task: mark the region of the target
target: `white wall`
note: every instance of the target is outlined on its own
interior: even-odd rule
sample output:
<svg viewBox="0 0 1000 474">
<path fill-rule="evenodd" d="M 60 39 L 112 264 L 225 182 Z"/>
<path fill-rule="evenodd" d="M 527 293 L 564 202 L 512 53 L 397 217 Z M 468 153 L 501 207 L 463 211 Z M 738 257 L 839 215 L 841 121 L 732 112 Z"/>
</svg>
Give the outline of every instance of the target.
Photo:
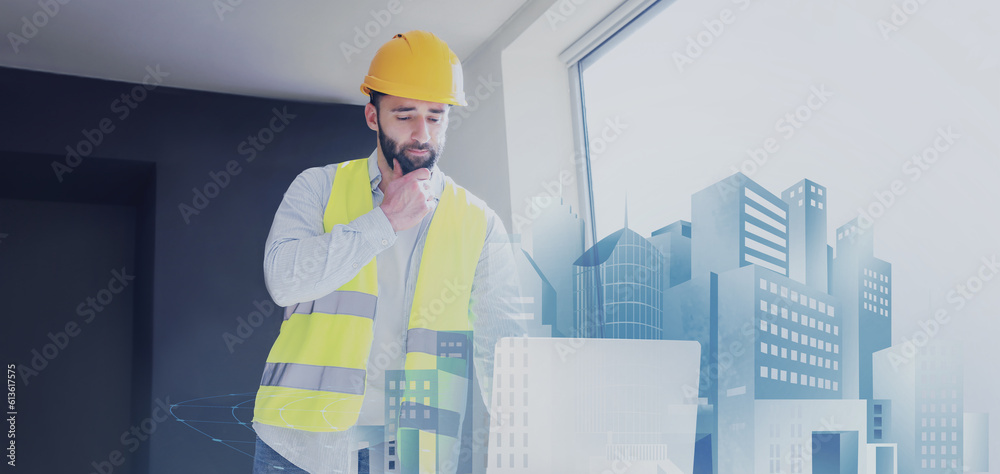
<svg viewBox="0 0 1000 474">
<path fill-rule="evenodd" d="M 558 182 L 563 181 L 562 195 L 576 212 L 580 212 L 581 189 L 576 185 L 585 179 L 585 171 L 574 163 L 581 155 L 574 145 L 572 100 L 569 71 L 558 55 L 624 2 L 618 0 L 530 0 L 482 46 L 463 62 L 467 95 L 471 103 L 463 110 L 453 110 L 445 159 L 440 163 L 443 170 L 482 198 L 501 215 L 509 233 L 523 233 L 522 244 L 531 253 L 530 223 L 536 214 L 529 206 L 529 198 L 557 194 Z"/>
<path fill-rule="evenodd" d="M 501 67 L 501 51 L 542 15 L 554 0 L 529 0 L 488 40 L 468 57 L 463 60 L 466 94 L 469 105 L 465 107 L 455 107 L 451 112 L 446 149 L 439 166 L 458 183 L 472 191 L 498 213 L 508 232 L 514 233 L 511 222 L 511 182 L 508 164 L 507 139 L 504 100 L 506 82 Z"/>
</svg>

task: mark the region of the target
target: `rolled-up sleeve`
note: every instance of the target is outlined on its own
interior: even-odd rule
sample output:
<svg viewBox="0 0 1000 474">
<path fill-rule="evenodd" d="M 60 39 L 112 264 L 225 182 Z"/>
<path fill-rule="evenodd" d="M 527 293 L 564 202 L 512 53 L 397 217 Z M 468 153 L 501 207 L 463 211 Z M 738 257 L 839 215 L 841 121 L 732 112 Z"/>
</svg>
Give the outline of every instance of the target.
<svg viewBox="0 0 1000 474">
<path fill-rule="evenodd" d="M 274 302 L 283 307 L 320 298 L 334 291 L 354 277 L 376 254 L 396 243 L 396 234 L 381 208 L 374 205 L 373 210 L 360 216 L 349 223 L 335 225 L 329 233 L 324 231 L 323 218 L 336 166 L 324 168 L 310 168 L 299 174 L 288 188 L 276 213 L 266 243 L 263 267 L 266 287 Z"/>
</svg>

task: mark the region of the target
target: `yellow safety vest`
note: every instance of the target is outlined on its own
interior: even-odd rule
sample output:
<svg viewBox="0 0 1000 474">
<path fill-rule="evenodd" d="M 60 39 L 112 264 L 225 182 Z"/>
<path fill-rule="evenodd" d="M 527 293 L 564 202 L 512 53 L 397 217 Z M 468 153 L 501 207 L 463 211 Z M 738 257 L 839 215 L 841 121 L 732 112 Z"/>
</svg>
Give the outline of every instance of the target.
<svg viewBox="0 0 1000 474">
<path fill-rule="evenodd" d="M 401 374 L 386 373 L 386 382 L 399 382 L 398 387 L 386 387 L 386 397 L 393 393 L 400 396 L 392 422 L 396 427 L 396 452 L 402 472 L 434 472 L 453 471 L 458 460 L 461 432 L 469 392 L 474 314 L 469 310 L 473 277 L 486 237 L 485 204 L 448 178 L 427 232 L 408 323 L 404 369 Z M 316 432 L 343 431 L 357 423 L 365 391 L 366 368 L 373 340 L 373 326 L 379 289 L 375 257 L 354 278 L 325 297 L 288 307 L 280 331 L 268 357 L 256 399 L 253 422 Z M 339 164 L 324 215 L 324 230 L 329 233 L 336 224 L 346 224 L 373 209 L 367 157 Z"/>
</svg>

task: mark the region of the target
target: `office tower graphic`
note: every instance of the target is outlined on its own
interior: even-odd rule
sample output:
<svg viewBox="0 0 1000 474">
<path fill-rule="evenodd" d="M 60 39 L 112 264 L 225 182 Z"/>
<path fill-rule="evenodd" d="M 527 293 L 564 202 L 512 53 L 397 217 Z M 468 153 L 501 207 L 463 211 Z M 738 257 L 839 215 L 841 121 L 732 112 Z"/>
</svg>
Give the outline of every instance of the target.
<svg viewBox="0 0 1000 474">
<path fill-rule="evenodd" d="M 648 239 L 664 256 L 664 291 L 671 287 L 675 286 L 691 279 L 691 223 L 681 220 L 654 231 Z"/>
<path fill-rule="evenodd" d="M 737 173 L 692 195 L 692 276 L 701 275 L 711 272 L 719 273 L 749 265 L 756 265 L 784 276 L 788 276 L 788 204 L 741 173 Z"/>
<path fill-rule="evenodd" d="M 772 400 L 779 405 L 790 399 L 805 400 L 841 400 L 841 348 L 843 336 L 836 298 L 759 266 L 752 265 L 722 273 L 718 277 L 718 345 L 721 360 L 727 352 L 732 354 L 732 373 L 719 379 L 716 398 L 718 407 L 718 473 L 754 472 L 751 466 L 760 466 L 761 456 L 767 456 L 754 441 L 762 419 L 757 409 L 761 401 Z M 863 402 L 859 408 L 848 408 L 835 404 L 815 405 L 839 413 L 850 413 L 863 428 L 866 411 Z M 805 442 L 797 436 L 795 443 Z"/>
<path fill-rule="evenodd" d="M 556 299 L 554 312 L 545 311 L 542 322 L 550 326 L 553 335 L 563 337 L 571 337 L 576 335 L 576 327 L 574 307 L 574 283 L 575 279 L 573 262 L 584 252 L 584 226 L 582 220 L 562 198 L 551 197 L 547 206 L 536 197 L 536 206 L 541 209 L 539 216 L 532 224 L 532 244 L 531 257 L 539 271 L 553 288 Z"/>
<path fill-rule="evenodd" d="M 921 352 L 917 359 L 916 380 L 916 406 L 917 410 L 916 431 L 917 460 L 913 473 L 963 472 L 964 402 L 964 381 L 962 369 L 961 346 L 945 341 L 931 341 Z"/>
<path fill-rule="evenodd" d="M 538 337 L 552 337 L 553 327 L 543 321 L 555 321 L 555 316 L 557 309 L 557 295 L 554 287 L 529 253 L 520 246 L 520 236 L 514 235 L 511 240 L 514 259 L 521 291 L 518 301 L 513 302 L 521 312 L 508 316 L 523 323 L 528 335 Z"/>
<path fill-rule="evenodd" d="M 827 188 L 805 178 L 781 193 L 781 198 L 788 204 L 788 253 L 789 277 L 822 292 L 829 292 L 827 280 Z"/>
<path fill-rule="evenodd" d="M 964 432 L 963 435 L 964 440 L 963 453 L 963 468 L 968 470 L 968 472 L 989 472 L 989 413 L 970 413 L 966 412 L 963 417 Z"/>
<path fill-rule="evenodd" d="M 626 227 L 603 238 L 575 261 L 575 307 L 578 333 L 581 338 L 663 339 L 663 295 L 664 259 L 659 250 L 645 238 L 628 228 L 626 219 Z"/>
<path fill-rule="evenodd" d="M 858 219 L 853 219 L 836 229 L 836 252 L 833 261 L 833 279 L 830 284 L 831 294 L 842 300 L 845 337 L 844 344 L 844 398 L 852 398 L 872 399 L 872 354 L 889 346 L 891 342 L 892 298 L 891 264 L 873 256 L 874 229 L 862 226 Z"/>
<path fill-rule="evenodd" d="M 698 407 L 695 452 L 695 474 L 711 473 L 718 460 L 717 443 L 718 424 L 717 411 L 719 382 L 725 383 L 737 373 L 733 368 L 735 356 L 732 351 L 720 351 L 718 347 L 718 275 L 712 274 L 694 277 L 667 290 L 664 296 L 664 339 L 689 340 L 699 342 L 702 348 L 697 390 L 692 390 L 698 398 Z"/>
<path fill-rule="evenodd" d="M 963 472 L 965 437 L 964 399 L 961 346 L 949 341 L 933 340 L 918 348 L 911 340 L 879 351 L 873 356 L 874 394 L 878 399 L 889 399 L 893 409 L 885 421 L 891 425 L 885 440 L 898 445 L 899 472 L 942 473 Z"/>
<path fill-rule="evenodd" d="M 756 455 L 752 465 L 740 465 L 729 471 L 722 469 L 718 472 L 751 473 L 795 473 L 832 474 L 868 472 L 876 471 L 859 471 L 859 466 L 867 466 L 869 459 L 868 445 L 865 439 L 866 417 L 865 401 L 833 399 L 829 400 L 759 400 L 753 403 L 754 432 L 743 441 L 751 446 Z"/>
<path fill-rule="evenodd" d="M 421 339 L 420 352 L 437 358 L 437 370 L 387 370 L 385 376 L 385 396 L 386 428 L 384 436 L 384 454 L 380 454 L 384 472 L 402 472 L 399 465 L 418 466 L 418 453 L 429 450 L 436 458 L 434 465 L 440 467 L 445 463 L 450 463 L 454 453 L 461 451 L 463 446 L 472 451 L 471 413 L 476 401 L 473 395 L 480 396 L 473 386 L 478 386 L 471 360 L 471 332 L 465 331 L 446 332 L 438 331 L 432 336 Z M 459 471 L 471 471 L 471 457 L 467 457 L 459 463 Z M 432 440 L 420 435 L 418 430 L 434 432 L 441 435 Z M 462 386 L 466 388 L 460 393 L 439 390 L 440 386 L 454 389 Z M 402 441 L 416 449 L 407 449 L 405 453 L 400 452 L 399 446 Z M 458 401 L 463 399 L 467 402 L 461 412 L 454 411 L 450 408 L 462 406 Z M 469 383 L 455 384 L 463 378 Z M 411 457 L 400 458 L 401 453 Z"/>
</svg>

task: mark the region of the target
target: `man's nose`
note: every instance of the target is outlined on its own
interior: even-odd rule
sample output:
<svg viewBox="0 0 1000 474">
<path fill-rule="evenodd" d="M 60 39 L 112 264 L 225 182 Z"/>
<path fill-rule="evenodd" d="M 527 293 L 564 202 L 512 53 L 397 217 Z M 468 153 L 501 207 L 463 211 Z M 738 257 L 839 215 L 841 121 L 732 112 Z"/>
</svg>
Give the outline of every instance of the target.
<svg viewBox="0 0 1000 474">
<path fill-rule="evenodd" d="M 425 120 L 420 120 L 416 125 L 415 129 L 412 131 L 411 138 L 416 141 L 422 144 L 428 142 L 430 138 L 429 127 Z"/>
</svg>

